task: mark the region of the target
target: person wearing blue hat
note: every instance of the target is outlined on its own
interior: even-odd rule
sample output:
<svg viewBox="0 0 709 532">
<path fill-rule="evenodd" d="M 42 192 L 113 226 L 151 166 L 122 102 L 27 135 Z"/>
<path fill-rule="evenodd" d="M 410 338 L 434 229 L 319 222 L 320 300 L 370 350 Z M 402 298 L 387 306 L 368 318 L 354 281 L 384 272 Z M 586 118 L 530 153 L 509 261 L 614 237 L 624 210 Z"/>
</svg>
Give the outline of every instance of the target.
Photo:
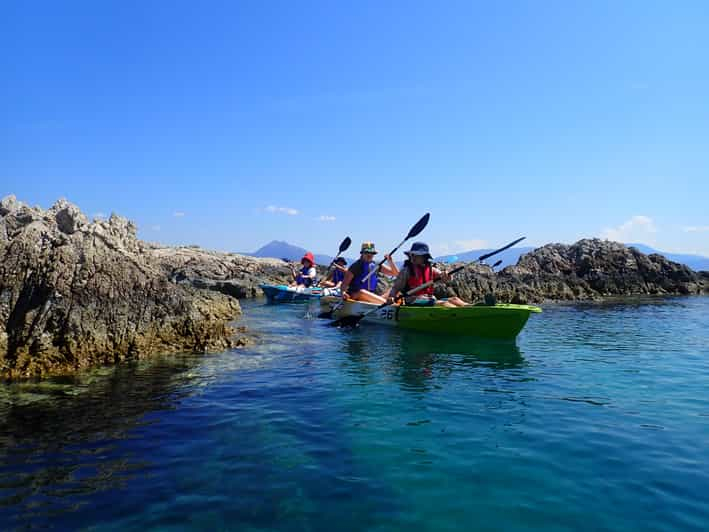
<svg viewBox="0 0 709 532">
<path fill-rule="evenodd" d="M 432 258 L 427 244 L 422 242 L 414 242 L 410 250 L 405 252 L 408 257 L 394 282 L 389 295 L 389 301 L 394 302 L 399 295 L 409 292 L 426 283 L 440 279 L 444 281 L 448 280 L 447 274 L 434 267 L 431 262 Z M 406 305 L 427 306 L 440 305 L 448 307 L 467 306 L 466 302 L 457 297 L 442 299 L 435 299 L 433 284 L 411 296 L 403 298 Z"/>
</svg>

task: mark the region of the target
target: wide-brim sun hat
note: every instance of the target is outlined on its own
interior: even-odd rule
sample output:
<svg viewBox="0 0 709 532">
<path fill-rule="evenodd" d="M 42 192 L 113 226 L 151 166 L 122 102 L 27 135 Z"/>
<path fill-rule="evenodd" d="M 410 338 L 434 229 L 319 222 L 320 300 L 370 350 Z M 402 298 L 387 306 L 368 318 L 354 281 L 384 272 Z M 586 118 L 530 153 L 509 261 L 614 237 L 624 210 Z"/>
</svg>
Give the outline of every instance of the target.
<svg viewBox="0 0 709 532">
<path fill-rule="evenodd" d="M 338 264 L 345 265 L 347 265 L 347 260 L 343 257 L 338 257 L 334 262 Z"/>
<path fill-rule="evenodd" d="M 307 260 L 312 264 L 310 265 L 315 265 L 315 261 L 314 256 L 312 252 L 306 252 L 302 258 L 301 257 L 301 262 L 302 264 L 303 260 Z"/>
<path fill-rule="evenodd" d="M 372 242 L 363 242 L 361 248 L 360 253 L 362 254 L 366 253 L 371 254 L 377 254 L 376 248 L 374 243 Z"/>
<path fill-rule="evenodd" d="M 414 242 L 411 246 L 410 250 L 404 252 L 408 257 L 415 256 L 425 256 L 429 259 L 432 259 L 432 255 L 430 253 L 429 248 L 427 244 L 422 242 Z"/>
</svg>

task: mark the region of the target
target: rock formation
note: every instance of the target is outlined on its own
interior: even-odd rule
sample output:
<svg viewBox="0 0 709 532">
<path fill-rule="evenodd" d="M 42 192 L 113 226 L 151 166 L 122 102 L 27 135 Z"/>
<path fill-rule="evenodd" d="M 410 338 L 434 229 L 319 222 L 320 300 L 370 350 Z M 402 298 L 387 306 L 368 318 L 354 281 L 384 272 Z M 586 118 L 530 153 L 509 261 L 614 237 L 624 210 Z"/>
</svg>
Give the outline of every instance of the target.
<svg viewBox="0 0 709 532">
<path fill-rule="evenodd" d="M 620 243 L 594 239 L 584 239 L 572 245 L 548 244 L 522 256 L 516 265 L 508 267 L 494 274 L 488 265 L 471 266 L 461 275 L 455 277 L 448 286 L 439 286 L 438 296 L 457 295 L 467 300 L 480 300 L 486 292 L 494 292 L 500 302 L 541 302 L 547 300 L 591 300 L 612 296 L 649 295 L 685 295 L 709 293 L 709 274 L 695 272 L 686 266 L 668 260 L 659 254 L 646 255 L 633 248 L 628 248 Z"/>
<path fill-rule="evenodd" d="M 111 219 L 91 222 L 71 203 L 61 200 L 46 211 L 28 206 L 9 196 L 0 201 L 0 378 L 31 377 L 146 356 L 156 352 L 203 351 L 226 349 L 244 342 L 228 324 L 241 314 L 238 300 L 218 291 L 197 289 L 194 283 L 179 283 L 193 273 L 210 278 L 221 291 L 235 295 L 253 295 L 255 278 L 278 272 L 272 263 L 182 248 L 168 250 L 144 243 L 136 238 L 136 225 L 124 218 L 112 214 Z"/>
</svg>

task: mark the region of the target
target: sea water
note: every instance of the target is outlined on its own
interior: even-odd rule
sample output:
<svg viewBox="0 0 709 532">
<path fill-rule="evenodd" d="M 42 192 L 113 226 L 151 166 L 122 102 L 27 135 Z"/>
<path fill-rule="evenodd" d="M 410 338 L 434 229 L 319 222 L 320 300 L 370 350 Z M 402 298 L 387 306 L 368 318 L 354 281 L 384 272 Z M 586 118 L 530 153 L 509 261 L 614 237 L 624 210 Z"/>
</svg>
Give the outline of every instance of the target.
<svg viewBox="0 0 709 532">
<path fill-rule="evenodd" d="M 393 330 L 370 324 L 351 330 L 329 328 L 308 305 L 266 305 L 264 301 L 244 302 L 245 321 L 257 337 L 252 347 L 215 354 L 169 356 L 32 383 L 0 385 L 0 529 L 161 530 L 437 530 L 706 530 L 709 526 L 709 297 L 640 300 L 578 305 L 544 305 L 544 313 L 532 316 L 514 345 Z"/>
</svg>

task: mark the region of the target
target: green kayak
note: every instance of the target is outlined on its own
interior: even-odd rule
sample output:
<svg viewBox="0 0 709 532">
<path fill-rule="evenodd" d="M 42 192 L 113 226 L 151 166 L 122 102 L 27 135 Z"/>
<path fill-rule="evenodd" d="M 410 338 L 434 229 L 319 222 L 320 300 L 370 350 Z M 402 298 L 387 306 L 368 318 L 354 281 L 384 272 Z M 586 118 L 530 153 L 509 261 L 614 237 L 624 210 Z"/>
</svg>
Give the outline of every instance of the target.
<svg viewBox="0 0 709 532">
<path fill-rule="evenodd" d="M 509 304 L 496 304 L 494 305 L 471 305 L 464 307 L 451 308 L 439 306 L 422 307 L 418 306 L 388 306 L 370 314 L 363 319 L 362 323 L 374 323 L 433 333 L 474 336 L 483 338 L 502 339 L 514 339 L 521 332 L 531 313 L 540 313 L 541 309 L 537 306 Z M 332 311 L 334 320 L 349 316 L 361 315 L 377 306 L 372 304 L 354 301 L 343 302 L 338 297 L 321 297 L 321 306 L 324 311 Z"/>
</svg>

